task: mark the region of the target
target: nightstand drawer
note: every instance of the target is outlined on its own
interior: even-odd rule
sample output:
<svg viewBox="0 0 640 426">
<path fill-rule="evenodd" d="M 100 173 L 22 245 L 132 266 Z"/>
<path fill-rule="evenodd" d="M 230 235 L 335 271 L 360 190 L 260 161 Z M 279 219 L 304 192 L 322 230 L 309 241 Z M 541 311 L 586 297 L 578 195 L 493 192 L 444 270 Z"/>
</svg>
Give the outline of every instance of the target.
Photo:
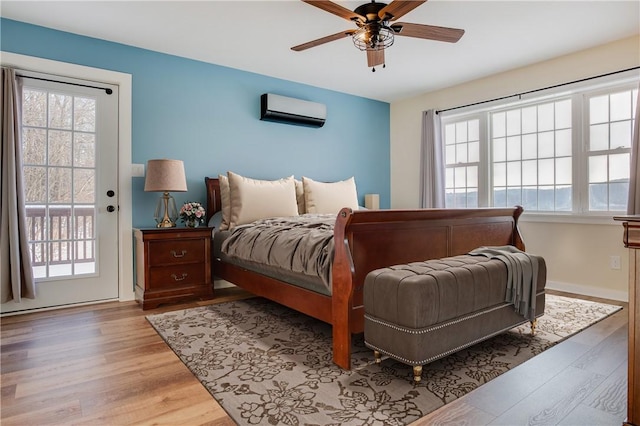
<svg viewBox="0 0 640 426">
<path fill-rule="evenodd" d="M 149 278 L 148 289 L 155 290 L 165 288 L 174 288 L 182 286 L 191 286 L 195 284 L 200 284 L 205 283 L 205 268 L 203 264 L 187 264 L 158 267 L 149 268 Z"/>
<path fill-rule="evenodd" d="M 194 263 L 204 262 L 205 247 L 205 243 L 202 239 L 192 240 L 187 240 L 149 241 L 149 266 L 161 266 L 169 264 Z"/>
</svg>

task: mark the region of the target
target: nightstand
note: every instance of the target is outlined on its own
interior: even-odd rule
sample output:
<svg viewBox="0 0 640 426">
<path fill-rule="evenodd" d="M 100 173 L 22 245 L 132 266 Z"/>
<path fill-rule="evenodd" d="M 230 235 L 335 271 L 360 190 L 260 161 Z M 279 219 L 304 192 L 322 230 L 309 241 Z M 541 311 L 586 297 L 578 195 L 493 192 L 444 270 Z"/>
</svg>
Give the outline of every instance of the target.
<svg viewBox="0 0 640 426">
<path fill-rule="evenodd" d="M 136 282 L 135 289 L 136 301 L 141 304 L 143 310 L 157 307 L 161 304 L 196 299 L 208 299 L 213 297 L 213 286 L 211 280 L 211 266 L 210 253 L 212 228 L 206 227 L 191 228 L 181 227 L 161 228 L 134 229 L 136 268 Z"/>
</svg>

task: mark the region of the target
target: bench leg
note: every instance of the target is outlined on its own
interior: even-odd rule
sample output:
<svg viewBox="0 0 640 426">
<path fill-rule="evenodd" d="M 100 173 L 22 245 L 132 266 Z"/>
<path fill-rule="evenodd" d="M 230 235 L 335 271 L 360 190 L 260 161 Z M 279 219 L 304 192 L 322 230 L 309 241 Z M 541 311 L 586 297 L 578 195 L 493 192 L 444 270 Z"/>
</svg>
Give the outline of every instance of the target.
<svg viewBox="0 0 640 426">
<path fill-rule="evenodd" d="M 374 355 L 375 361 L 377 364 L 381 363 L 381 353 L 379 351 L 375 350 L 374 350 Z"/>
<path fill-rule="evenodd" d="M 531 336 L 534 336 L 536 331 L 537 323 L 537 318 L 530 322 L 531 330 Z"/>
<path fill-rule="evenodd" d="M 422 369 L 423 367 L 420 365 L 413 367 L 414 382 L 418 383 L 419 382 L 421 381 Z"/>
</svg>

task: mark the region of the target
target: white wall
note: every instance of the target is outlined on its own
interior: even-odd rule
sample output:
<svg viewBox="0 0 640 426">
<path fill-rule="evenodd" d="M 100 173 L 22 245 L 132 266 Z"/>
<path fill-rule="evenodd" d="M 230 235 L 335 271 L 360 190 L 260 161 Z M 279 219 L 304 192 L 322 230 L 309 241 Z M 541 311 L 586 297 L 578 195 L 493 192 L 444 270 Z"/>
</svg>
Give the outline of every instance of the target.
<svg viewBox="0 0 640 426">
<path fill-rule="evenodd" d="M 419 208 L 419 163 L 421 128 L 421 112 L 428 109 L 444 109 L 545 87 L 633 67 L 640 66 L 640 35 L 532 65 L 396 102 L 391 104 L 391 208 Z M 547 260 L 549 286 L 597 296 L 625 299 L 627 291 L 628 255 L 622 245 L 622 226 L 618 224 L 596 224 L 529 222 L 523 221 L 521 228 L 528 251 L 542 255 Z M 621 270 L 610 270 L 608 258 L 612 255 L 622 256 L 622 266 Z"/>
</svg>

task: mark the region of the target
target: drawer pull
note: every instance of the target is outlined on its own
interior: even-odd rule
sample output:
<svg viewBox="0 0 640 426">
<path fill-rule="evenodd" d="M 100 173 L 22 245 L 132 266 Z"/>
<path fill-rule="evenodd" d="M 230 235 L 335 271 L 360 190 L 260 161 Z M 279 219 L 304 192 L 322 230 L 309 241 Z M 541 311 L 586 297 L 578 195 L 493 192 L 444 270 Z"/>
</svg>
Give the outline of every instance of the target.
<svg viewBox="0 0 640 426">
<path fill-rule="evenodd" d="M 171 250 L 171 254 L 172 254 L 174 258 L 181 258 L 185 256 L 187 252 L 186 250 L 181 250 L 181 254 L 178 254 L 175 250 Z"/>
<path fill-rule="evenodd" d="M 179 277 L 175 274 L 171 274 L 171 276 L 174 280 L 175 281 L 180 281 L 184 280 L 187 276 L 188 274 L 183 272 L 181 277 Z"/>
</svg>

